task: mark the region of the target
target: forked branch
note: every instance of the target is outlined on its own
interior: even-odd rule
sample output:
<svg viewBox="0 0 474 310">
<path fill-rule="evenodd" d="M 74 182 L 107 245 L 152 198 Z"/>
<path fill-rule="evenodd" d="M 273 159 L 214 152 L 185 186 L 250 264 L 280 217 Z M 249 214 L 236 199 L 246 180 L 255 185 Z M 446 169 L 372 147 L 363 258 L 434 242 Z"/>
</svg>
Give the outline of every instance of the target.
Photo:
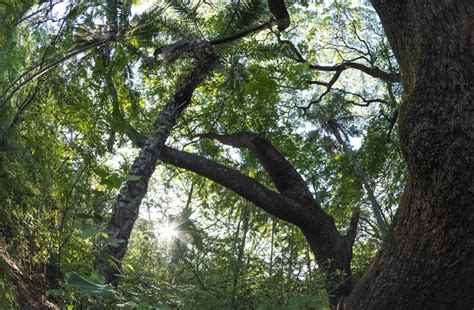
<svg viewBox="0 0 474 310">
<path fill-rule="evenodd" d="M 220 135 L 211 133 L 199 135 L 202 138 L 214 139 L 224 144 L 239 148 L 247 148 L 254 154 L 271 178 L 274 184 L 280 193 L 292 199 L 300 200 L 301 199 L 313 200 L 314 198 L 303 179 L 293 166 L 263 135 L 250 132 L 239 132 L 234 134 Z"/>
<path fill-rule="evenodd" d="M 181 151 L 165 146 L 159 154 L 159 160 L 177 167 L 185 169 L 207 178 L 231 190 L 237 194 L 250 201 L 262 209 L 281 219 L 296 224 L 300 223 L 296 220 L 302 216 L 297 214 L 298 208 L 288 208 L 290 204 L 284 196 L 269 189 L 254 179 L 247 176 L 233 169 L 227 167 L 216 162 L 198 155 Z"/>
</svg>

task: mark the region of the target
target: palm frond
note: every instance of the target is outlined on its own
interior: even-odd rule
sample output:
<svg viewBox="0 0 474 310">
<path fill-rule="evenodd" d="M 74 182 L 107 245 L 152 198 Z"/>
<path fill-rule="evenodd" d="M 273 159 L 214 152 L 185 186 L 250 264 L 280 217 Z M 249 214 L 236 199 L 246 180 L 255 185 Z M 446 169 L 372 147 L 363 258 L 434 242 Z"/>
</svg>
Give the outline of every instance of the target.
<svg viewBox="0 0 474 310">
<path fill-rule="evenodd" d="M 164 2 L 168 3 L 169 7 L 173 9 L 174 13 L 176 13 L 182 20 L 186 20 L 188 23 L 193 25 L 197 29 L 203 25 L 204 20 L 198 13 L 198 9 L 200 5 L 200 2 L 195 3 L 191 0 L 167 0 Z"/>
<path fill-rule="evenodd" d="M 237 1 L 225 6 L 223 10 L 221 15 L 221 19 L 225 25 L 221 34 L 223 36 L 248 28 L 255 23 L 260 22 L 265 16 L 269 16 L 267 13 L 267 7 L 264 1 L 260 0 L 247 0 L 243 1 Z"/>
</svg>

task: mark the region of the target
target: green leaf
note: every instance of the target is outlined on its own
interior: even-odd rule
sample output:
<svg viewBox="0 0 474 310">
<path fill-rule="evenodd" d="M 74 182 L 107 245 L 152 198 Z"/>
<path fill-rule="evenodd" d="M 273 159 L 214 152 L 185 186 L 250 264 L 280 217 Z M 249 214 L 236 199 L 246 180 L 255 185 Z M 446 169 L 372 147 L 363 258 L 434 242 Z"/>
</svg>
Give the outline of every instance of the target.
<svg viewBox="0 0 474 310">
<path fill-rule="evenodd" d="M 122 239 L 117 239 L 112 237 L 108 237 L 108 238 L 104 240 L 104 245 L 109 245 L 113 247 L 117 247 L 120 244 L 126 241 Z"/>
<path fill-rule="evenodd" d="M 74 272 L 69 275 L 66 286 L 77 289 L 82 293 L 89 296 L 93 296 L 111 299 L 117 299 L 117 294 L 113 288 L 110 284 L 105 285 L 97 284 L 93 283 Z"/>
<path fill-rule="evenodd" d="M 83 224 L 82 228 L 80 229 L 82 230 L 81 234 L 81 238 L 86 239 L 90 238 L 94 236 L 100 232 L 100 229 L 98 229 L 91 224 Z"/>
<path fill-rule="evenodd" d="M 136 175 L 128 175 L 126 179 L 126 180 L 131 181 L 139 181 L 141 177 Z"/>
<path fill-rule="evenodd" d="M 115 189 L 119 189 L 121 186 L 124 180 L 120 175 L 116 173 L 113 173 L 108 176 L 109 177 L 103 178 L 101 178 L 101 182 L 99 182 L 103 185 L 106 185 L 107 187 Z"/>
<path fill-rule="evenodd" d="M 148 309 L 149 304 L 148 301 L 143 301 L 139 303 L 137 307 L 137 310 L 144 310 Z"/>
<path fill-rule="evenodd" d="M 98 167 L 93 171 L 102 179 L 106 179 L 109 175 L 109 174 L 106 170 L 99 167 Z"/>
</svg>

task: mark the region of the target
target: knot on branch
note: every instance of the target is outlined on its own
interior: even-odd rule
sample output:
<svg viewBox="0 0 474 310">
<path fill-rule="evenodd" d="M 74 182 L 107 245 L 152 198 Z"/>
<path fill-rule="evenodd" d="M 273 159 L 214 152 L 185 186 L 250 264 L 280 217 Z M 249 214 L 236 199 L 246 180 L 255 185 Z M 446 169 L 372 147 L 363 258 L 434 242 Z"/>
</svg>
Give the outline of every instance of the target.
<svg viewBox="0 0 474 310">
<path fill-rule="evenodd" d="M 193 55 L 200 60 L 207 59 L 213 52 L 211 46 L 209 42 L 205 40 L 194 40 L 190 41 L 182 41 L 160 47 L 155 50 L 154 54 L 155 58 L 159 59 L 165 66 L 169 66 L 173 64 L 181 55 L 187 52 L 195 54 Z"/>
</svg>

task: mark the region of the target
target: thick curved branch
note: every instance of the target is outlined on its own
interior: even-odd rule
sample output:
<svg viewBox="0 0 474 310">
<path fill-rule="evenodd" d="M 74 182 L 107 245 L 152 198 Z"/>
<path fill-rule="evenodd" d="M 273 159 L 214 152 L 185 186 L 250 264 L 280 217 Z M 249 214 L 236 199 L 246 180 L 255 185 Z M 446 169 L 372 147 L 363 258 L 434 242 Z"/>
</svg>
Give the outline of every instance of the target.
<svg viewBox="0 0 474 310">
<path fill-rule="evenodd" d="M 292 199 L 299 200 L 301 199 L 314 200 L 313 196 L 309 190 L 306 183 L 301 176 L 289 162 L 263 135 L 250 132 L 240 132 L 228 135 L 208 134 L 198 136 L 217 140 L 224 144 L 240 148 L 247 148 L 254 154 L 271 178 L 274 184 L 280 193 Z"/>
<path fill-rule="evenodd" d="M 375 78 L 377 78 L 386 82 L 393 83 L 397 83 L 401 82 L 401 77 L 399 73 L 392 73 L 383 71 L 376 67 L 370 67 L 356 62 L 348 61 L 337 65 L 331 66 L 326 66 L 311 64 L 309 66 L 310 69 L 321 71 L 343 71 L 349 69 L 355 69 L 360 71 Z"/>
<path fill-rule="evenodd" d="M 254 179 L 242 174 L 235 170 L 224 166 L 209 159 L 165 146 L 158 155 L 160 160 L 171 165 L 188 170 L 207 178 L 231 190 L 237 194 L 250 201 L 267 212 L 281 219 L 297 225 L 299 224 L 303 210 L 291 203 L 284 197 L 280 194 L 270 190 Z"/>
<path fill-rule="evenodd" d="M 288 28 L 290 24 L 290 16 L 285 3 L 284 0 L 268 0 L 268 5 L 271 12 L 275 17 L 277 19 L 278 27 L 279 30 L 282 31 Z"/>
<path fill-rule="evenodd" d="M 291 199 L 270 190 L 257 181 L 234 170 L 208 159 L 164 146 L 159 154 L 159 159 L 174 166 L 189 170 L 223 185 L 267 212 L 281 219 L 294 224 L 300 228 L 307 239 L 315 256 L 319 266 L 327 272 L 327 290 L 336 296 L 332 299 L 336 300 L 341 296 L 346 296 L 350 292 L 351 282 L 351 272 L 350 268 L 351 250 L 350 244 L 355 233 L 349 232 L 349 237 L 340 235 L 331 216 L 324 212 L 314 200 Z M 235 135 L 225 136 L 213 136 L 232 145 L 240 147 L 246 147 L 251 144 L 250 148 L 256 148 L 259 155 L 262 151 L 265 158 L 265 147 L 261 148 L 255 147 L 260 136 L 250 133 L 240 133 Z M 352 223 L 351 228 L 357 225 Z"/>
</svg>

